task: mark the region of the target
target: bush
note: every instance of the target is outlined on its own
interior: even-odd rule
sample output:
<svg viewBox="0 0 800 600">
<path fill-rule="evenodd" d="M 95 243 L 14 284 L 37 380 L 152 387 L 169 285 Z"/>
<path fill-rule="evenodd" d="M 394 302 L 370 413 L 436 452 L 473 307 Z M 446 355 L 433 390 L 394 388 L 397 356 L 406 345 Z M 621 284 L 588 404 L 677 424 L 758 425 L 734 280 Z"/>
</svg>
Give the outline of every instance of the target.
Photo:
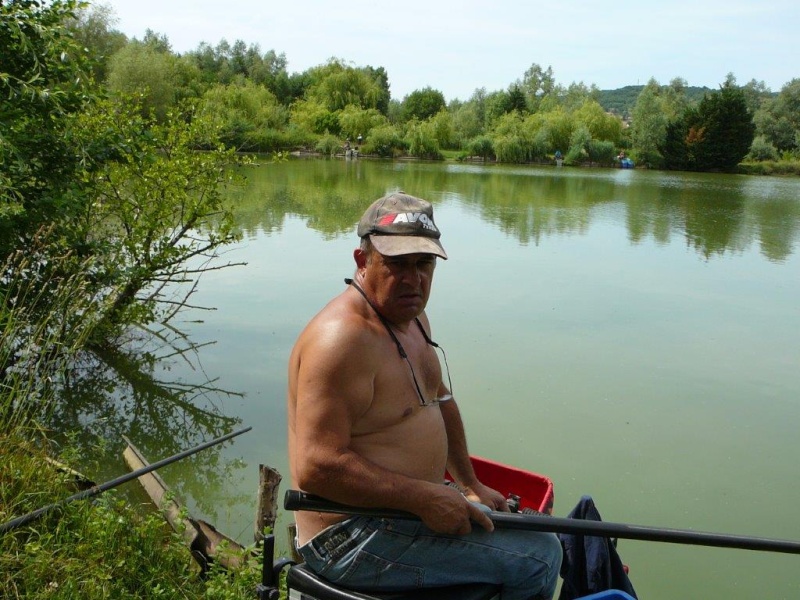
<svg viewBox="0 0 800 600">
<path fill-rule="evenodd" d="M 615 159 L 615 145 L 611 141 L 590 140 L 587 146 L 587 151 L 590 161 L 599 165 L 609 166 L 613 164 Z"/>
<path fill-rule="evenodd" d="M 757 161 L 778 160 L 778 152 L 774 145 L 766 139 L 764 135 L 760 135 L 755 137 L 752 144 L 747 158 L 751 160 Z"/>
<path fill-rule="evenodd" d="M 494 145 L 491 138 L 487 136 L 478 136 L 469 142 L 468 146 L 469 154 L 472 156 L 480 156 L 484 161 L 495 157 Z"/>
<path fill-rule="evenodd" d="M 493 143 L 494 151 L 498 161 L 508 163 L 525 163 L 530 161 L 530 153 L 524 139 L 517 135 L 502 135 L 494 138 Z"/>
<path fill-rule="evenodd" d="M 396 128 L 391 125 L 384 125 L 373 129 L 368 136 L 362 148 L 364 154 L 376 155 L 385 158 L 392 158 L 406 153 L 408 149 L 408 145 L 403 139 Z"/>
<path fill-rule="evenodd" d="M 314 149 L 321 154 L 328 156 L 332 156 L 341 150 L 343 146 L 340 140 L 335 135 L 323 135 L 318 141 Z"/>
<path fill-rule="evenodd" d="M 435 160 L 442 160 L 443 156 L 440 151 L 436 137 L 431 127 L 426 126 L 427 122 L 423 124 L 417 124 L 411 127 L 407 135 L 406 140 L 408 144 L 408 150 L 411 155 L 419 158 Z"/>
</svg>

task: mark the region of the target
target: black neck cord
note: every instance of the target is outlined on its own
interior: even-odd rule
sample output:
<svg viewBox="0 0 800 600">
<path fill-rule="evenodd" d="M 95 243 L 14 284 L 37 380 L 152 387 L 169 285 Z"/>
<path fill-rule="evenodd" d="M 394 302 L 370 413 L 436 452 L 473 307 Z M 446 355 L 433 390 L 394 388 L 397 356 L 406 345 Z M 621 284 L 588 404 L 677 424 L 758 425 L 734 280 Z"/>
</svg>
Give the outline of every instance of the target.
<svg viewBox="0 0 800 600">
<path fill-rule="evenodd" d="M 413 366 L 408 356 L 401 343 L 394 332 L 388 320 L 379 312 L 377 308 L 370 300 L 364 291 L 353 279 L 345 278 L 344 282 L 349 285 L 355 288 L 362 296 L 375 313 L 389 334 L 396 346 L 400 355 L 407 363 L 410 369 L 415 386 L 422 406 L 427 406 L 434 403 L 425 401 L 415 374 Z M 448 378 L 449 388 L 452 394 L 452 383 L 450 378 L 449 367 L 444 349 L 431 339 L 428 335 L 419 319 L 415 317 L 415 321 L 421 333 L 427 344 L 441 351 L 445 364 Z"/>
</svg>

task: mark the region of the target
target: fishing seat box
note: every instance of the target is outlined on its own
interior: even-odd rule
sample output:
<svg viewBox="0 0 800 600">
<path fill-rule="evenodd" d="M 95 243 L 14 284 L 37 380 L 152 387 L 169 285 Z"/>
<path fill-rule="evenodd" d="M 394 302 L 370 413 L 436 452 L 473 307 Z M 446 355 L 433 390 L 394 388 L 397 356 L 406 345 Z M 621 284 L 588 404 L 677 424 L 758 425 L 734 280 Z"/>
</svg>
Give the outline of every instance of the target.
<svg viewBox="0 0 800 600">
<path fill-rule="evenodd" d="M 491 600 L 499 598 L 500 588 L 489 584 L 476 584 L 424 589 L 403 592 L 367 593 L 353 591 L 334 586 L 307 569 L 303 563 L 292 567 L 287 574 L 288 600 Z"/>
</svg>

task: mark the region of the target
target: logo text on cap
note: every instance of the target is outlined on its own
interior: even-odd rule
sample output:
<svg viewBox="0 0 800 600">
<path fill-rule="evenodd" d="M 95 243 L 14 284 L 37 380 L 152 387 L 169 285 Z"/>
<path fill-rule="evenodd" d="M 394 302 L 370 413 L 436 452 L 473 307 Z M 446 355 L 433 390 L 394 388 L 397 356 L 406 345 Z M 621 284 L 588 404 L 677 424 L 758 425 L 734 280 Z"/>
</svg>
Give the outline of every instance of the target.
<svg viewBox="0 0 800 600">
<path fill-rule="evenodd" d="M 383 217 L 380 222 L 381 226 L 403 223 L 411 223 L 420 222 L 423 226 L 423 227 L 432 231 L 439 231 L 430 219 L 426 213 L 419 213 L 409 212 L 407 213 L 402 213 L 390 214 Z"/>
</svg>

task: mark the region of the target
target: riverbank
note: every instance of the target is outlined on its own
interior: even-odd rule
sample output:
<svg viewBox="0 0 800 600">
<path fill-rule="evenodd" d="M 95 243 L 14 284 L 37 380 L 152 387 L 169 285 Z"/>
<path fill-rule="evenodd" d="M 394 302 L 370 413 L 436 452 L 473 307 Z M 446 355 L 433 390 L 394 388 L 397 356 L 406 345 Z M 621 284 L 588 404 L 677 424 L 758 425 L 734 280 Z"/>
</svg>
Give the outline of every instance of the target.
<svg viewBox="0 0 800 600">
<path fill-rule="evenodd" d="M 78 598 L 85 600 L 130 597 L 138 598 L 239 600 L 250 599 L 260 578 L 260 567 L 255 560 L 235 572 L 226 572 L 214 567 L 203 576 L 181 538 L 167 527 L 161 515 L 147 506 L 132 506 L 112 489 L 90 501 L 74 502 L 27 525 L 11 530 L 0 536 L 0 597 L 9 599 Z M 41 431 L 21 428 L 0 437 L 0 522 L 4 523 L 75 493 L 77 484 L 74 472 L 54 464 L 53 458 L 67 467 L 72 462 L 69 449 L 57 453 Z"/>
<path fill-rule="evenodd" d="M 800 176 L 800 160 L 786 160 L 782 161 L 770 161 L 748 162 L 740 163 L 739 168 L 741 173 L 749 175 L 763 175 Z"/>
</svg>

